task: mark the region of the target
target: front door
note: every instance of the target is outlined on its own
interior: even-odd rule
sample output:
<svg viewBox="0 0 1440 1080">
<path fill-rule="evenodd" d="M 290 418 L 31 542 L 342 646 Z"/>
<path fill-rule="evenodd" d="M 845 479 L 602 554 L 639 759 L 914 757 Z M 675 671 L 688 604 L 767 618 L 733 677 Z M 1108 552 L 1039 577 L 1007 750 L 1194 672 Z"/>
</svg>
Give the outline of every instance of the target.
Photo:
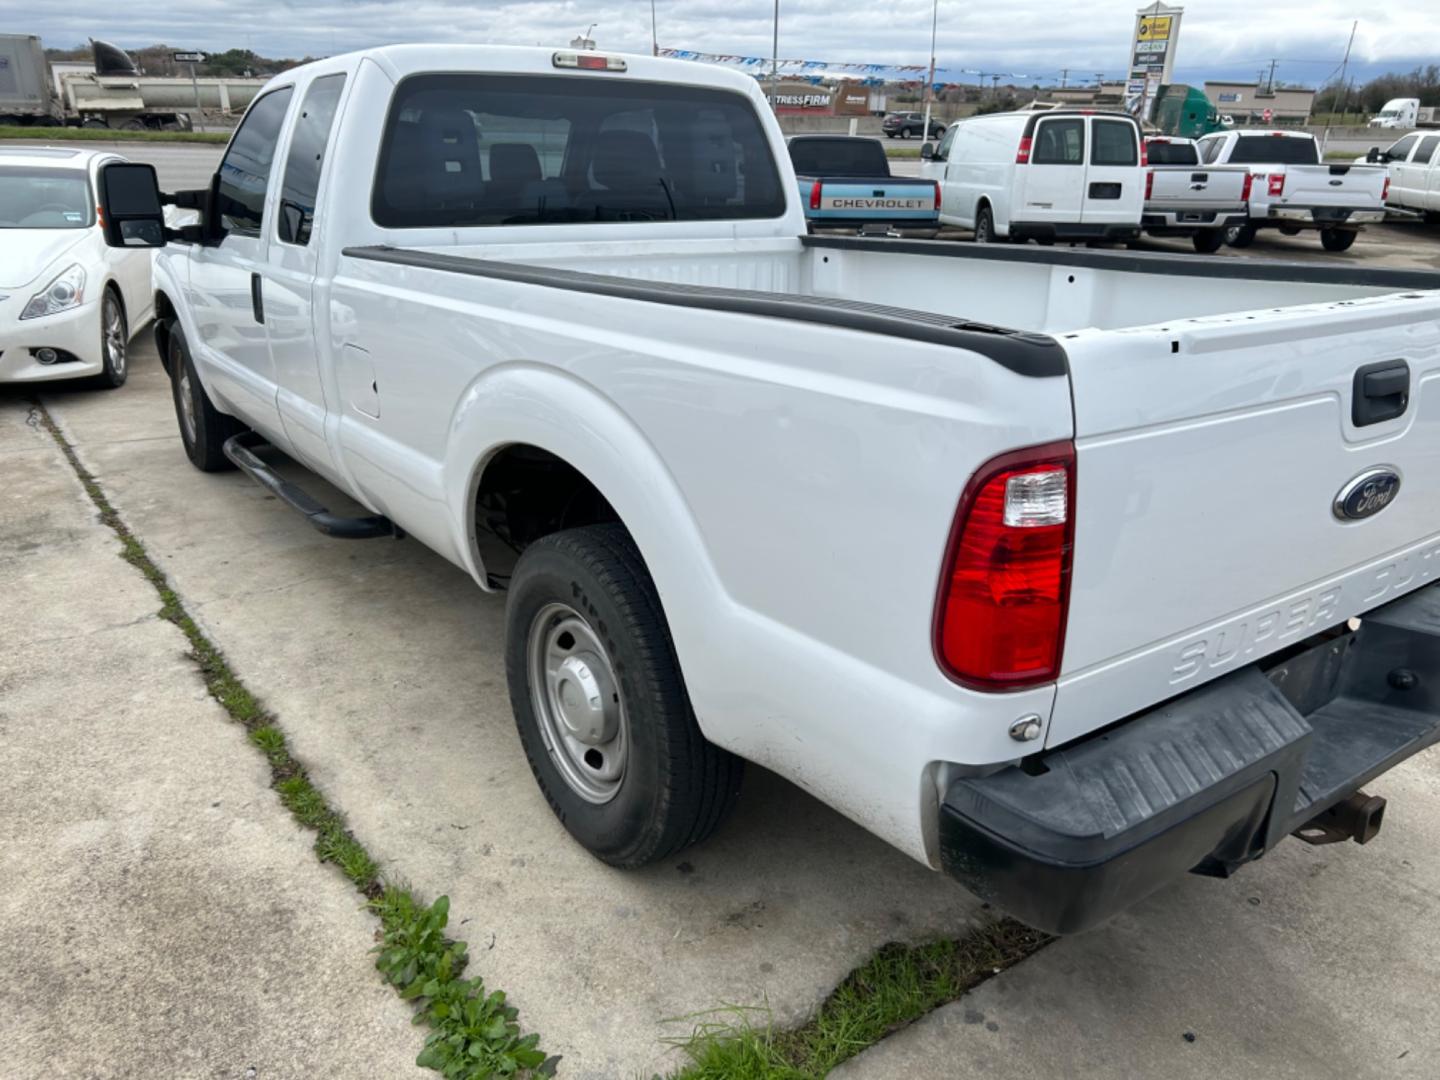
<svg viewBox="0 0 1440 1080">
<path fill-rule="evenodd" d="M 307 86 L 292 125 L 278 189 L 274 222 L 268 229 L 269 243 L 263 285 L 267 334 L 277 389 L 276 405 L 293 454 L 324 474 L 334 468 L 324 431 L 327 403 L 321 379 L 313 313 L 316 301 L 319 238 L 324 222 L 315 214 L 329 143 L 347 78 L 343 72 L 318 77 Z"/>
<path fill-rule="evenodd" d="M 219 169 L 216 210 L 224 236 L 217 245 L 198 248 L 190 259 L 189 306 L 198 332 L 189 344 L 203 382 L 222 400 L 243 413 L 247 421 L 273 440 L 282 438 L 275 398 L 276 379 L 266 331 L 262 279 L 267 253 L 267 200 L 280 134 L 293 91 L 287 86 L 264 95 L 253 104 L 232 139 Z"/>
<path fill-rule="evenodd" d="M 1083 188 L 1085 173 L 1086 122 L 1084 117 L 1069 116 L 1040 119 L 1036 127 L 1028 164 L 1018 166 L 1020 198 L 1011 211 L 1011 223 L 1077 223 L 1081 221 Z"/>
<path fill-rule="evenodd" d="M 1090 117 L 1089 163 L 1086 170 L 1081 221 L 1086 224 L 1111 225 L 1139 225 L 1143 209 L 1144 172 L 1139 163 L 1139 129 L 1130 119 Z"/>
</svg>

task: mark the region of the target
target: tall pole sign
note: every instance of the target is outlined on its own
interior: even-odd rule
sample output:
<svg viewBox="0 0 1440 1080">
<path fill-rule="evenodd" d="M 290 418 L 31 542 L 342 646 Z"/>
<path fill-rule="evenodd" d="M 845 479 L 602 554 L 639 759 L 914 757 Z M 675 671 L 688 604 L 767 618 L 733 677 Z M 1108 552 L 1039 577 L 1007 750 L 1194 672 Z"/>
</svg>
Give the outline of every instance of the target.
<svg viewBox="0 0 1440 1080">
<path fill-rule="evenodd" d="M 1176 45 L 1183 9 L 1157 2 L 1138 11 L 1130 49 L 1129 70 L 1125 93 L 1125 109 L 1141 121 L 1148 121 L 1161 87 L 1172 82 Z"/>
<path fill-rule="evenodd" d="M 195 108 L 198 113 L 202 108 L 195 65 L 206 62 L 207 56 L 204 52 L 193 51 L 189 52 L 176 52 L 172 54 L 172 62 L 187 65 L 191 79 L 195 102 Z"/>
</svg>

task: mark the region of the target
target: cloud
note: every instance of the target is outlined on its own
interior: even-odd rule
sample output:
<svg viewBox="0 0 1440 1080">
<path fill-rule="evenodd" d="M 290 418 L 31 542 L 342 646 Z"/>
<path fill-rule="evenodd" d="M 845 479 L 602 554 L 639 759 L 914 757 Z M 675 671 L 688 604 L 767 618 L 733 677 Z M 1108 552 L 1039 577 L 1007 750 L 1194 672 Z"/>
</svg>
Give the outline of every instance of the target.
<svg viewBox="0 0 1440 1080">
<path fill-rule="evenodd" d="M 158 42 L 210 51 L 243 46 L 267 56 L 323 55 L 381 44 L 412 41 L 563 45 L 592 23 L 601 49 L 649 52 L 651 6 L 644 0 L 503 2 L 483 5 L 455 0 L 188 0 L 184 4 L 71 0 L 63 5 L 36 5 L 27 0 L 0 0 L 0 23 L 10 31 L 37 33 L 51 46 L 71 46 L 93 35 L 131 48 Z M 941 0 L 936 44 L 941 67 L 1019 73 L 1042 82 L 1069 68 L 1071 78 L 1122 74 L 1136 4 L 1019 1 L 983 5 Z M 1339 63 L 1356 9 L 1337 0 L 1275 0 L 1262 6 L 1246 0 L 1208 0 L 1188 6 L 1176 48 L 1180 78 L 1251 73 L 1278 56 L 1278 77 L 1295 81 L 1320 82 Z M 779 54 L 819 60 L 914 64 L 929 60 L 931 0 L 895 0 L 887 5 L 853 0 L 781 0 Z M 719 53 L 770 55 L 773 0 L 654 0 L 660 44 Z M 1357 32 L 1354 58 L 1360 66 L 1409 67 L 1426 56 L 1421 43 L 1440 39 L 1440 3 L 1406 0 L 1366 13 Z"/>
</svg>

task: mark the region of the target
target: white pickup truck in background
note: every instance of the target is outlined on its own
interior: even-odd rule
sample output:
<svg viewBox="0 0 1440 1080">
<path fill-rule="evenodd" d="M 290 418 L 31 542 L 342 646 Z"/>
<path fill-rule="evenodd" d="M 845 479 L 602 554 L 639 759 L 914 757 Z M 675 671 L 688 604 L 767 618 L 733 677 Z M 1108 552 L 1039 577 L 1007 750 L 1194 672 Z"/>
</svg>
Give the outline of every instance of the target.
<svg viewBox="0 0 1440 1080">
<path fill-rule="evenodd" d="M 1387 171 L 1379 166 L 1346 162 L 1321 163 L 1319 144 L 1313 135 L 1297 131 L 1254 131 L 1249 129 L 1211 134 L 1198 140 L 1202 162 L 1207 165 L 1246 165 L 1254 177 L 1249 198 L 1249 222 L 1227 230 L 1226 241 L 1232 247 L 1248 247 L 1258 229 L 1273 227 L 1290 236 L 1307 229 L 1319 229 L 1321 244 L 1327 251 L 1342 252 L 1351 248 L 1362 224 L 1383 221 L 1389 182 Z"/>
<path fill-rule="evenodd" d="M 1197 252 L 1213 255 L 1223 245 L 1227 229 L 1245 225 L 1248 217 L 1248 205 L 1253 177 L 1249 169 L 1242 165 L 1201 166 L 1198 148 L 1193 140 L 1164 136 L 1154 136 L 1146 138 L 1147 170 L 1142 225 L 1149 235 L 1190 237 Z"/>
<path fill-rule="evenodd" d="M 914 857 L 1037 926 L 1063 933 L 1094 925 L 1185 870 L 1225 875 L 1287 837 L 1369 839 L 1384 803 L 1360 787 L 1440 737 L 1440 293 L 1434 274 L 1316 265 L 810 235 L 780 129 L 753 78 L 685 61 L 534 49 L 400 46 L 329 58 L 278 75 L 249 108 L 209 189 L 162 197 L 202 220 L 167 230 L 153 169 L 112 164 L 99 185 L 110 243 L 162 247 L 155 260 L 157 333 L 187 454 L 204 471 L 237 464 L 332 536 L 410 535 L 507 600 L 506 667 L 520 738 L 536 779 L 567 831 L 603 860 L 627 868 L 663 858 L 711 833 L 737 800 L 743 759 L 777 771 Z M 285 454 L 362 503 L 366 516 L 340 517 L 275 470 Z"/>
</svg>

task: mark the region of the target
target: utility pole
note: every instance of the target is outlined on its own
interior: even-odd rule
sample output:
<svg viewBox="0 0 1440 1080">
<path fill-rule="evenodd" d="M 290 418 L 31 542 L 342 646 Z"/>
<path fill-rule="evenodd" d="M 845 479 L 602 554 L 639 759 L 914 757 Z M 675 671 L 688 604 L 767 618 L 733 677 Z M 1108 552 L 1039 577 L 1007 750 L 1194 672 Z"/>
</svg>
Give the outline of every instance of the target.
<svg viewBox="0 0 1440 1080">
<path fill-rule="evenodd" d="M 1267 92 L 1272 95 L 1274 94 L 1274 73 L 1278 61 L 1273 57 L 1270 63 L 1269 74 L 1267 82 Z"/>
<path fill-rule="evenodd" d="M 1341 66 L 1340 80 L 1341 86 L 1341 119 L 1343 125 L 1345 118 L 1344 109 L 1348 102 L 1348 88 L 1347 77 L 1348 61 L 1356 31 L 1358 27 L 1358 19 L 1352 23 L 1352 29 Z M 1323 158 L 1331 125 L 1328 120 L 1320 144 L 1320 151 Z M 1332 99 L 1330 114 L 1332 118 L 1335 112 L 1334 103 Z"/>
<path fill-rule="evenodd" d="M 656 13 L 655 0 L 651 0 L 652 30 L 652 56 L 658 56 L 658 37 L 656 27 Z"/>
<path fill-rule="evenodd" d="M 773 39 L 772 46 L 772 69 L 771 73 L 772 95 L 772 110 L 775 106 L 774 98 L 778 93 L 778 32 L 779 0 L 775 0 L 774 9 Z"/>
<path fill-rule="evenodd" d="M 1061 89 L 1066 88 L 1068 73 L 1068 68 L 1062 69 L 1061 76 Z"/>
<path fill-rule="evenodd" d="M 929 72 L 924 94 L 925 107 L 924 111 L 922 137 L 922 149 L 930 141 L 931 123 L 931 113 L 936 62 L 936 38 L 938 23 L 938 0 L 934 0 L 932 15 L 932 33 Z"/>
</svg>

